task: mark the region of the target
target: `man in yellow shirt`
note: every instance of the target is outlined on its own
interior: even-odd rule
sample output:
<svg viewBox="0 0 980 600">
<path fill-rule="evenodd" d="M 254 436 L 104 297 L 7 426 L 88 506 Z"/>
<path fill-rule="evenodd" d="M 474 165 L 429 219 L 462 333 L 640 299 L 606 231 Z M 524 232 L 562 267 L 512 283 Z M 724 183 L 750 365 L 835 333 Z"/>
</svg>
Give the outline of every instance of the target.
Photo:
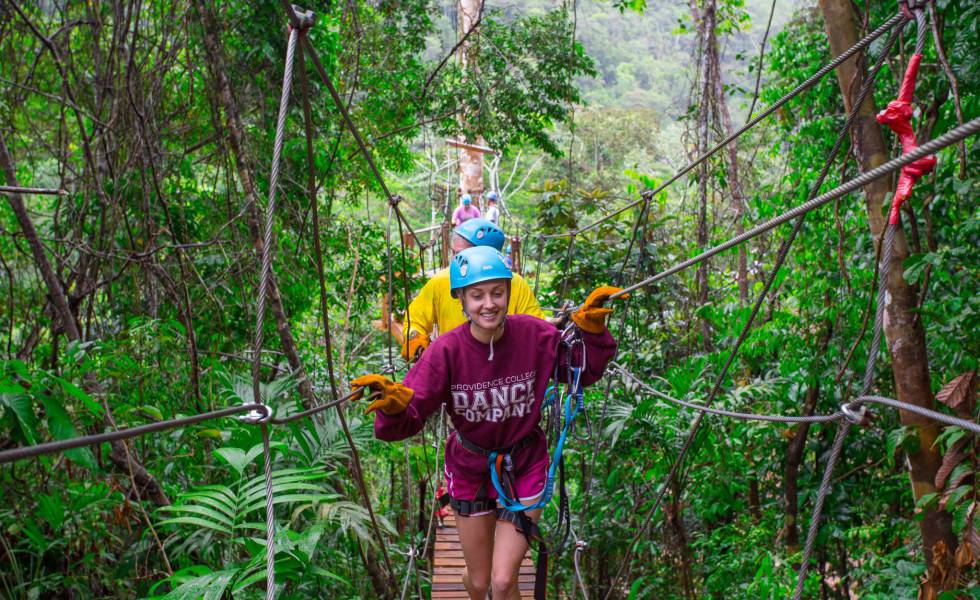
<svg viewBox="0 0 980 600">
<path fill-rule="evenodd" d="M 402 357 L 414 362 L 430 343 L 433 330 L 436 326 L 439 332 L 445 333 L 466 322 L 460 299 L 451 297 L 449 268 L 438 271 L 425 285 L 409 306 L 407 325 L 411 328 L 406 333 L 406 341 L 402 348 Z M 506 240 L 503 231 L 488 220 L 481 218 L 474 218 L 465 221 L 456 228 L 452 237 L 452 249 L 453 255 L 467 248 L 475 246 L 490 246 L 501 251 Z M 526 279 L 514 272 L 507 314 L 528 314 L 542 319 L 546 318 Z"/>
</svg>

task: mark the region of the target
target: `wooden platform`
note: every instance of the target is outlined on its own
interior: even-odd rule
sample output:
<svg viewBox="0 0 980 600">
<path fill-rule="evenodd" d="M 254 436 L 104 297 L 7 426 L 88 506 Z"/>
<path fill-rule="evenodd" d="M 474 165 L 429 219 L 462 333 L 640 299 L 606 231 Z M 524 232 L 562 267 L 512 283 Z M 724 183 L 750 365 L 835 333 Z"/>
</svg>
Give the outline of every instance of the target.
<svg viewBox="0 0 980 600">
<path fill-rule="evenodd" d="M 465 564 L 456 526 L 455 516 L 452 514 L 444 519 L 445 527 L 436 530 L 435 556 L 431 600 L 449 599 L 458 600 L 467 600 L 469 597 L 462 583 L 462 575 Z M 518 578 L 518 585 L 522 598 L 533 598 L 535 569 L 531 559 L 529 550 L 520 567 Z"/>
</svg>

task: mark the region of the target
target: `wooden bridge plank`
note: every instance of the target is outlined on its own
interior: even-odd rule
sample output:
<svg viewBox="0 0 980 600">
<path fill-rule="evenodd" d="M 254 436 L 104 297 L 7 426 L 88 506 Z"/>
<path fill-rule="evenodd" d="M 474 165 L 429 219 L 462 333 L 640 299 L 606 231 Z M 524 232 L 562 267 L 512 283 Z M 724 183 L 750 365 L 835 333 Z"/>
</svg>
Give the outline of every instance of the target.
<svg viewBox="0 0 980 600">
<path fill-rule="evenodd" d="M 461 578 L 465 565 L 454 514 L 443 519 L 443 527 L 437 528 L 436 537 L 431 600 L 461 600 L 469 598 L 462 583 Z M 528 551 L 521 564 L 518 575 L 518 587 L 522 598 L 533 598 L 535 569 Z"/>
</svg>

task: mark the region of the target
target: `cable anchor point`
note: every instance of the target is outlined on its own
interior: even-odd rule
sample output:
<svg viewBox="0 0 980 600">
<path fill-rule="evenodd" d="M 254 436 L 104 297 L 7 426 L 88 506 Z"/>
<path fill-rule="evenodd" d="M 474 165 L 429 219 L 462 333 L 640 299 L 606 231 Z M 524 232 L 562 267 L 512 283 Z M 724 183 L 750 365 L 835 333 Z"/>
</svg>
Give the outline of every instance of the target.
<svg viewBox="0 0 980 600">
<path fill-rule="evenodd" d="M 868 425 L 870 422 L 870 415 L 864 406 L 857 402 L 850 402 L 841 405 L 840 410 L 845 419 L 847 419 L 852 425 Z"/>
<path fill-rule="evenodd" d="M 253 406 L 254 408 L 248 412 L 243 414 L 238 417 L 240 421 L 252 424 L 261 424 L 269 422 L 272 418 L 274 413 L 271 407 L 263 403 L 255 404 L 254 402 L 250 404 L 246 404 L 246 406 Z"/>
<path fill-rule="evenodd" d="M 291 5 L 291 9 L 289 16 L 289 27 L 303 34 L 310 29 L 315 22 L 316 16 L 313 11 L 304 9 L 297 5 Z"/>
</svg>

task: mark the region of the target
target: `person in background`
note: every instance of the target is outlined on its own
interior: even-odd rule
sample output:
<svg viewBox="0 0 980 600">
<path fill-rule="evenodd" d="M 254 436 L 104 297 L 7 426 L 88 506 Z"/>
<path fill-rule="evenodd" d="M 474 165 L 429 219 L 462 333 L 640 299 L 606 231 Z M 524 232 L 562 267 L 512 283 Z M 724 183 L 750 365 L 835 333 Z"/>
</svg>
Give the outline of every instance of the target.
<svg viewBox="0 0 980 600">
<path fill-rule="evenodd" d="M 487 201 L 488 205 L 484 217 L 495 225 L 499 226 L 499 220 L 500 212 L 497 206 L 498 195 L 495 191 L 491 191 L 487 196 Z"/>
<path fill-rule="evenodd" d="M 451 294 L 449 268 L 445 268 L 435 274 L 423 287 L 415 299 L 410 303 L 406 320 L 405 340 L 401 352 L 404 359 L 414 361 L 430 345 L 433 331 L 437 326 L 441 335 L 466 322 L 461 301 Z M 488 246 L 498 251 L 502 249 L 506 240 L 503 230 L 482 218 L 474 218 L 455 228 L 451 241 L 453 255 L 473 246 Z M 525 314 L 547 320 L 527 280 L 514 272 L 510 287 L 509 314 Z"/>
<path fill-rule="evenodd" d="M 479 209 L 472 204 L 472 197 L 468 194 L 463 194 L 460 200 L 460 204 L 454 211 L 452 217 L 452 222 L 454 226 L 458 226 L 469 219 L 482 217 Z"/>
</svg>

